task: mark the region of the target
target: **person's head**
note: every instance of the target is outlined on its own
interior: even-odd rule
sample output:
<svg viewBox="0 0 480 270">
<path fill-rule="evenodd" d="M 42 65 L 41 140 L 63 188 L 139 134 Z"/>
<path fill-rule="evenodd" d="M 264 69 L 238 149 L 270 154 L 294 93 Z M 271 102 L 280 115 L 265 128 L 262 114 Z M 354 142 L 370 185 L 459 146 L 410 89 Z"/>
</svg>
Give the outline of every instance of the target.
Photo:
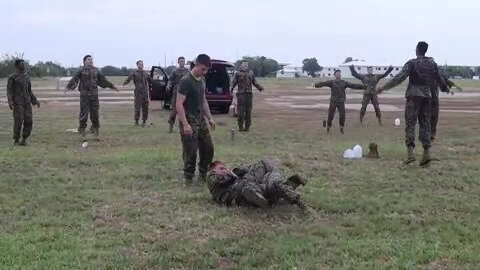
<svg viewBox="0 0 480 270">
<path fill-rule="evenodd" d="M 91 55 L 87 55 L 85 56 L 84 56 L 83 60 L 84 66 L 93 66 L 93 59 Z"/>
<path fill-rule="evenodd" d="M 183 68 L 185 65 L 185 58 L 182 56 L 178 58 L 178 63 L 179 67 Z"/>
<path fill-rule="evenodd" d="M 25 61 L 22 59 L 16 59 L 14 63 L 16 69 L 20 72 L 24 72 L 26 69 L 25 65 Z"/>
<path fill-rule="evenodd" d="M 248 70 L 249 66 L 248 67 L 248 62 L 246 61 L 242 61 L 241 64 L 241 70 L 245 71 Z"/>
<path fill-rule="evenodd" d="M 219 175 L 224 177 L 228 176 L 232 176 L 234 175 L 231 169 L 228 168 L 225 163 L 224 163 L 220 161 L 214 161 L 208 166 L 208 170 L 209 172 L 213 172 L 217 175 Z"/>
<path fill-rule="evenodd" d="M 422 41 L 418 42 L 418 43 L 416 47 L 416 55 L 419 56 L 425 56 L 426 53 L 428 49 L 428 43 L 424 42 L 425 41 Z"/>
<path fill-rule="evenodd" d="M 137 67 L 139 70 L 143 70 L 144 66 L 143 61 L 142 60 L 138 60 L 136 63 Z"/>
<path fill-rule="evenodd" d="M 193 74 L 197 76 L 204 75 L 206 74 L 211 66 L 211 60 L 209 56 L 205 54 L 201 54 L 199 55 L 198 55 L 195 61 L 195 64 L 192 70 Z"/>
<path fill-rule="evenodd" d="M 336 79 L 341 79 L 341 71 L 337 69 L 336 71 L 335 69 L 334 75 Z"/>
<path fill-rule="evenodd" d="M 373 67 L 372 66 L 368 66 L 367 69 L 367 74 L 371 75 L 372 73 L 373 75 Z"/>
</svg>

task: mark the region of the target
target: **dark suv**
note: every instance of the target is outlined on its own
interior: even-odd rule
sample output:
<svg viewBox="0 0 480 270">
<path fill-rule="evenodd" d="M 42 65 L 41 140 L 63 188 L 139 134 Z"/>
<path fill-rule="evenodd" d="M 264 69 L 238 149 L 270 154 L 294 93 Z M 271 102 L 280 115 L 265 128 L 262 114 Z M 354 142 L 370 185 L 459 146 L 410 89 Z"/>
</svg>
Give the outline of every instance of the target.
<svg viewBox="0 0 480 270">
<path fill-rule="evenodd" d="M 233 98 L 231 91 L 230 93 L 231 77 L 235 70 L 234 65 L 226 61 L 218 60 L 212 60 L 212 66 L 205 76 L 206 82 L 206 87 L 205 92 L 207 101 L 211 110 L 215 109 L 224 114 L 228 114 Z M 150 100 L 160 100 L 164 101 L 164 109 L 171 109 L 172 104 L 171 103 L 172 97 L 166 92 L 166 88 L 168 81 L 168 76 L 162 68 L 158 66 L 153 66 L 150 73 L 153 79 L 152 89 L 150 91 Z"/>
</svg>

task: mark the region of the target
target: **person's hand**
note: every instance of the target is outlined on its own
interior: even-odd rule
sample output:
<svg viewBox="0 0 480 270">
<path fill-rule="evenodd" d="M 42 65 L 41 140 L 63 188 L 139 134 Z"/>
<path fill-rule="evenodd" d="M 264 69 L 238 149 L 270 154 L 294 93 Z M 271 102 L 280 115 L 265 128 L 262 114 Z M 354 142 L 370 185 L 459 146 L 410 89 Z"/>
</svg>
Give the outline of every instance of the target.
<svg viewBox="0 0 480 270">
<path fill-rule="evenodd" d="M 376 89 L 376 93 L 379 94 L 383 92 L 384 91 L 384 87 L 382 86 L 377 86 Z"/>
<path fill-rule="evenodd" d="M 215 130 L 216 126 L 216 124 L 213 119 L 209 119 L 208 123 L 209 123 L 211 129 L 214 130 Z"/>
<path fill-rule="evenodd" d="M 37 106 L 37 108 L 40 108 L 40 102 L 38 101 L 37 100 L 35 106 Z"/>
<path fill-rule="evenodd" d="M 264 88 L 263 87 L 259 89 L 260 92 L 264 91 Z"/>
<path fill-rule="evenodd" d="M 115 86 L 114 85 L 112 89 L 116 91 L 117 92 L 119 92 L 119 89 Z"/>
<path fill-rule="evenodd" d="M 350 65 L 349 68 L 354 69 L 354 65 Z"/>
<path fill-rule="evenodd" d="M 191 135 L 193 134 L 193 130 L 191 126 L 187 123 L 184 123 L 183 126 L 183 133 L 186 135 Z"/>
<path fill-rule="evenodd" d="M 15 107 L 12 101 L 8 101 L 8 105 L 11 110 L 14 110 Z"/>
<path fill-rule="evenodd" d="M 392 65 L 391 66 L 390 64 L 389 69 L 393 69 L 392 70 L 394 69 Z"/>
</svg>

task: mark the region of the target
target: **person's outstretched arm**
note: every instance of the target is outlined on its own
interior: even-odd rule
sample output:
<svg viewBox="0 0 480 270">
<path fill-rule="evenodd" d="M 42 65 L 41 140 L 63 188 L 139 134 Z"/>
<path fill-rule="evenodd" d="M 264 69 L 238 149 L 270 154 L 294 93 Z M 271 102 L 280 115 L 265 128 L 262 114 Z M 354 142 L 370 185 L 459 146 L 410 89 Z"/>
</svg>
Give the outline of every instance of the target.
<svg viewBox="0 0 480 270">
<path fill-rule="evenodd" d="M 105 88 L 109 88 L 117 91 L 117 92 L 119 91 L 117 87 L 115 87 L 115 85 L 106 79 L 106 77 L 100 72 L 98 72 L 97 77 L 97 82 L 100 87 Z"/>
<path fill-rule="evenodd" d="M 411 63 L 409 60 L 404 66 L 400 72 L 384 85 L 382 86 L 377 86 L 377 93 L 380 93 L 384 91 L 384 90 L 388 90 L 403 82 L 409 75 L 411 71 Z"/>
<path fill-rule="evenodd" d="M 332 81 L 330 80 L 328 81 L 318 82 L 314 84 L 314 88 L 330 87 L 332 87 Z"/>
<path fill-rule="evenodd" d="M 380 79 L 382 79 L 388 76 L 393 70 L 394 69 L 393 66 L 389 66 L 389 67 L 386 72 L 378 77 Z"/>
<path fill-rule="evenodd" d="M 80 70 L 71 78 L 66 87 L 67 90 L 74 90 L 77 86 L 80 80 L 82 71 Z"/>
<path fill-rule="evenodd" d="M 259 84 L 258 83 L 252 71 L 252 83 L 260 92 L 264 90 L 264 88 Z"/>
<path fill-rule="evenodd" d="M 132 72 L 126 79 L 123 84 L 124 85 L 126 85 L 130 83 L 130 82 L 133 78 L 134 77 L 134 73 Z"/>
<path fill-rule="evenodd" d="M 348 82 L 346 82 L 346 87 L 348 88 L 360 90 L 366 89 L 366 86 L 363 84 L 356 84 Z"/>
<path fill-rule="evenodd" d="M 355 70 L 354 65 L 350 65 L 352 66 L 349 66 L 352 76 L 362 81 L 363 81 L 364 77 L 363 75 L 358 74 Z"/>
</svg>

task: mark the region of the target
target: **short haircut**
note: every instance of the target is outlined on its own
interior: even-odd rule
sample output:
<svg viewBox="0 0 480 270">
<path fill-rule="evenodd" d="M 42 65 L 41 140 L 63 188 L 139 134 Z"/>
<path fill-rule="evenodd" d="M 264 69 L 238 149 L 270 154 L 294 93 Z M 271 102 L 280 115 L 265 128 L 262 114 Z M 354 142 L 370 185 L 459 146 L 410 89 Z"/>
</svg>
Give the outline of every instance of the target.
<svg viewBox="0 0 480 270">
<path fill-rule="evenodd" d="M 178 61 L 183 59 L 184 61 L 185 59 L 185 57 L 181 56 L 179 58 L 178 56 Z"/>
<path fill-rule="evenodd" d="M 83 62 L 85 62 L 87 58 L 90 58 L 88 57 L 92 58 L 92 56 L 90 55 L 85 55 L 83 58 Z"/>
<path fill-rule="evenodd" d="M 424 42 L 425 41 L 420 41 L 419 43 L 418 41 L 417 47 L 416 47 L 419 54 L 421 55 L 425 55 L 428 49 L 428 43 Z"/>
<path fill-rule="evenodd" d="M 340 72 L 341 74 L 341 70 L 337 69 L 334 71 L 334 74 L 338 72 Z"/>
<path fill-rule="evenodd" d="M 209 56 L 205 54 L 201 54 L 197 56 L 195 63 L 195 65 L 202 64 L 208 67 L 209 69 L 211 66 L 211 60 Z"/>
<path fill-rule="evenodd" d="M 139 62 L 143 62 L 143 60 L 138 60 L 136 63 L 137 66 L 139 63 Z"/>
<path fill-rule="evenodd" d="M 219 165 L 224 165 L 226 164 L 220 161 L 213 161 L 213 162 L 209 164 L 208 169 L 209 171 L 214 169 L 215 168 Z"/>
<path fill-rule="evenodd" d="M 19 67 L 21 63 L 25 62 L 24 61 L 23 59 L 16 59 L 14 63 L 15 67 Z"/>
</svg>

